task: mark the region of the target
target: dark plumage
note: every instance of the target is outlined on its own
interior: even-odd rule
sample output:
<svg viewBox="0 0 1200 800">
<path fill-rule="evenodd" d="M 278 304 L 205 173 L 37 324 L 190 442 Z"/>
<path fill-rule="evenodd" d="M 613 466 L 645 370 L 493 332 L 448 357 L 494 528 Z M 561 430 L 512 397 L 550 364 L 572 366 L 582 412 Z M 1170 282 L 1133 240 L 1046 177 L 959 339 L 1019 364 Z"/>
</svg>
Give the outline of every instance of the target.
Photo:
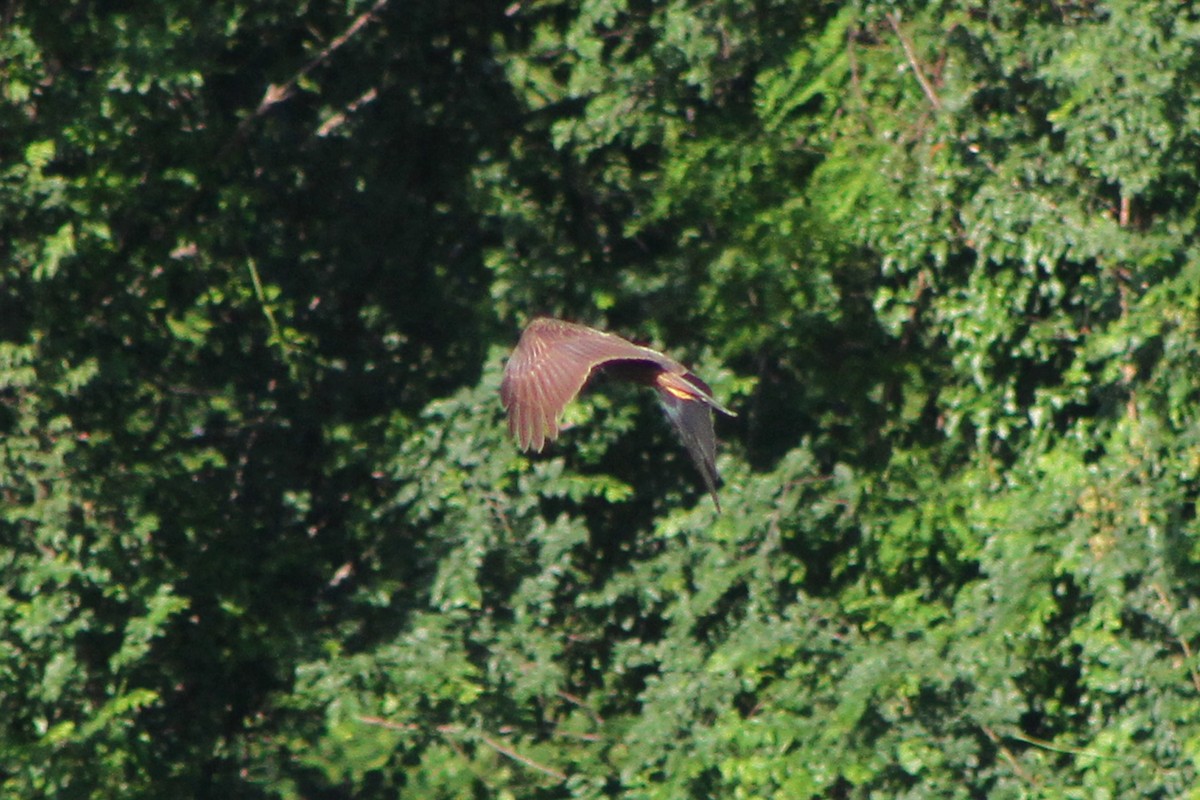
<svg viewBox="0 0 1200 800">
<path fill-rule="evenodd" d="M 579 392 L 595 370 L 605 369 L 622 378 L 654 386 L 669 418 L 697 466 L 718 509 L 717 486 L 719 479 L 715 464 L 715 439 L 711 409 L 736 416 L 713 398 L 709 386 L 672 358 L 609 333 L 555 319 L 537 318 L 527 326 L 507 364 L 500 388 L 501 400 L 508 413 L 508 427 L 522 449 L 539 451 L 559 434 L 558 419 L 563 409 Z"/>
</svg>

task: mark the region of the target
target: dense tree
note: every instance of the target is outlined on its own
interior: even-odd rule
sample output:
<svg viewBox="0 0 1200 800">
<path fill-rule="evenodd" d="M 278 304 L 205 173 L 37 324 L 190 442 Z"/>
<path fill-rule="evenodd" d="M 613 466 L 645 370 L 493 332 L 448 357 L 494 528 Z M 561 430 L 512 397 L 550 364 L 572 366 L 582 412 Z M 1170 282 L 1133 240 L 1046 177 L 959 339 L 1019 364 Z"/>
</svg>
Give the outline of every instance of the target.
<svg viewBox="0 0 1200 800">
<path fill-rule="evenodd" d="M 0 305 L 0 787 L 11 796 L 516 797 L 1176 797 L 1195 791 L 1200 737 L 1200 553 L 1195 510 L 1200 462 L 1196 197 L 1200 192 L 1200 17 L 1178 4 L 609 2 L 71 3 L 7 3 L 0 14 Z M 740 417 L 719 422 L 724 513 L 717 514 L 650 398 L 607 382 L 567 411 L 573 425 L 545 455 L 526 457 L 507 439 L 496 395 L 505 350 L 536 314 L 564 316 L 668 349 L 702 373 Z"/>
</svg>

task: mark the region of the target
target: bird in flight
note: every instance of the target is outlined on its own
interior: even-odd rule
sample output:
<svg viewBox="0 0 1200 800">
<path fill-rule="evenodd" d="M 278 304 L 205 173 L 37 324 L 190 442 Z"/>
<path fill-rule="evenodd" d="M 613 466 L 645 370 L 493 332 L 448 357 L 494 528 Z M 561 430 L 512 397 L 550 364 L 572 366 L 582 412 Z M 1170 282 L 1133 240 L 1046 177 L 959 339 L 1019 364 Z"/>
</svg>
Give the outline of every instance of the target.
<svg viewBox="0 0 1200 800">
<path fill-rule="evenodd" d="M 536 318 L 526 327 L 506 366 L 500 387 L 501 402 L 507 411 L 509 429 L 522 450 L 539 451 L 558 435 L 560 413 L 579 392 L 592 374 L 600 370 L 624 379 L 652 386 L 657 392 L 666 413 L 699 470 L 719 512 L 717 489 L 719 478 L 715 464 L 716 445 L 711 408 L 731 417 L 737 416 L 714 399 L 710 387 L 676 360 L 652 349 L 634 344 L 613 334 L 556 319 Z"/>
</svg>

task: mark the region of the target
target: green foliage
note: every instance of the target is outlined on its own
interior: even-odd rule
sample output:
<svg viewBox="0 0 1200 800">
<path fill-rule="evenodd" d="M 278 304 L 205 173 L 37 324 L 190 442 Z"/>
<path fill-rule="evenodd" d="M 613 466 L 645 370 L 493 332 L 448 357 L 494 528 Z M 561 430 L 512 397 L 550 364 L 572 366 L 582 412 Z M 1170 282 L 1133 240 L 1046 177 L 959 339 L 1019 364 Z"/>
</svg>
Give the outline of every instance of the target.
<svg viewBox="0 0 1200 800">
<path fill-rule="evenodd" d="M 961 797 L 1198 797 L 1200 648 L 1198 248 L 1200 17 L 1177 4 L 671 2 L 194 4 L 175 1 L 134 7 L 11 4 L 0 30 L 0 270 L 0 794 L 16 796 L 676 798 Z M 717 514 L 649 396 L 601 381 L 567 410 L 564 434 L 541 455 L 516 451 L 496 400 L 505 351 L 536 313 L 600 324 L 677 354 L 740 413 L 720 421 L 723 513 Z"/>
</svg>

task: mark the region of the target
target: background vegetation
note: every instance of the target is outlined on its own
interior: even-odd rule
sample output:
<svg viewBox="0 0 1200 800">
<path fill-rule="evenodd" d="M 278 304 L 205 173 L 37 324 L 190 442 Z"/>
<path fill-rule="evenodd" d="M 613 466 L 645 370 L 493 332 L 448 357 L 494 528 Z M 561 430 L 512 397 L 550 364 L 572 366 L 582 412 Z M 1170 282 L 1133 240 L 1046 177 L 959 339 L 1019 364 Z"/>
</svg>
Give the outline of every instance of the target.
<svg viewBox="0 0 1200 800">
<path fill-rule="evenodd" d="M 3 2 L 0 12 L 0 793 L 10 797 L 1007 798 L 1200 797 L 1199 352 L 1200 14 L 1176 2 L 798 3 L 779 0 L 475 0 Z M 519 455 L 505 433 L 495 392 L 505 351 L 534 314 L 563 315 L 663 347 L 694 366 L 741 415 L 720 425 L 725 514 L 718 516 L 650 398 L 615 386 L 588 395 L 570 412 L 577 425 L 542 457 Z"/>
</svg>

